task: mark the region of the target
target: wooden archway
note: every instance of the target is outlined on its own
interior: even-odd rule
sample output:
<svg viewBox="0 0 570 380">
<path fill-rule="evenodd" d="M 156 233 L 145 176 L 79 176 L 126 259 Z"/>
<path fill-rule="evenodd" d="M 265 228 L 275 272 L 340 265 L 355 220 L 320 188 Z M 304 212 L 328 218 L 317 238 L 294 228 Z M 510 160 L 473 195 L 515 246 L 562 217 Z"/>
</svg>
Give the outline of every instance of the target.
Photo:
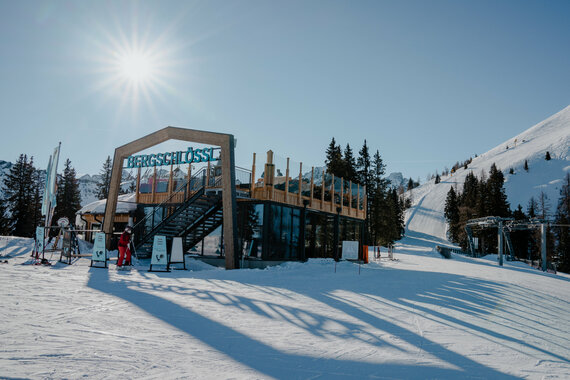
<svg viewBox="0 0 570 380">
<path fill-rule="evenodd" d="M 223 225 L 226 269 L 239 269 L 239 258 L 237 236 L 237 213 L 235 179 L 234 135 L 174 127 L 170 126 L 138 139 L 115 149 L 110 185 L 103 223 L 103 230 L 107 235 L 107 245 L 109 246 L 117 204 L 124 160 L 133 154 L 171 139 L 219 146 L 221 150 L 222 171 L 224 174 L 222 179 Z"/>
</svg>

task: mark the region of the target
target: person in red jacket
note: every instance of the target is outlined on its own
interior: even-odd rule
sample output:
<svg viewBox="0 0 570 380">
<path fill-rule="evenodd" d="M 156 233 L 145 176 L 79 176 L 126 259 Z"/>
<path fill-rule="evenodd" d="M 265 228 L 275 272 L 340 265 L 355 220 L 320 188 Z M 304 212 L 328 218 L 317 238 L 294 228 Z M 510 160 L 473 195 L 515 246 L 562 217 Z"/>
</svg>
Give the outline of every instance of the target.
<svg viewBox="0 0 570 380">
<path fill-rule="evenodd" d="M 124 265 L 131 265 L 131 254 L 129 246 L 131 239 L 131 233 L 132 231 L 130 226 L 127 226 L 121 236 L 118 244 L 119 256 L 117 263 L 117 267 L 121 267 L 123 264 L 124 259 Z"/>
</svg>

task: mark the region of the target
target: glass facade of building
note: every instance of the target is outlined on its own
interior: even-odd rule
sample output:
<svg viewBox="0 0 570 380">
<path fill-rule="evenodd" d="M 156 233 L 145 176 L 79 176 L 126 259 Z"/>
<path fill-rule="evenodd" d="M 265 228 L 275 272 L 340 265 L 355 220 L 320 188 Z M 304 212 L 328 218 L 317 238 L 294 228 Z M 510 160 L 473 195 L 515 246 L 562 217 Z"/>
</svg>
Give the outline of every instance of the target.
<svg viewBox="0 0 570 380">
<path fill-rule="evenodd" d="M 364 220 L 310 210 L 269 201 L 263 202 L 238 202 L 238 225 L 239 239 L 242 249 L 242 254 L 247 257 L 271 261 L 296 260 L 302 260 L 310 258 L 334 258 L 337 252 L 340 259 L 342 240 L 361 241 Z M 335 241 L 338 245 L 335 252 Z"/>
</svg>

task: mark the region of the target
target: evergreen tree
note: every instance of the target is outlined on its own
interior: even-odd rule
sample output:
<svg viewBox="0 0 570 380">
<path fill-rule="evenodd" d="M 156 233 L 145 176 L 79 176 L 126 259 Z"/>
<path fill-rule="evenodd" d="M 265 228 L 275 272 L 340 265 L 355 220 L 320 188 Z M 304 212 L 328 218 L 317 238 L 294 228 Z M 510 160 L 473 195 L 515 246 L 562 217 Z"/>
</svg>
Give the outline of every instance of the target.
<svg viewBox="0 0 570 380">
<path fill-rule="evenodd" d="M 547 219 L 548 215 L 550 211 L 550 203 L 547 194 L 543 191 L 542 190 L 539 196 L 537 205 L 538 209 L 538 215 L 540 219 Z"/>
<path fill-rule="evenodd" d="M 407 185 L 407 189 L 408 191 L 413 189 L 415 186 L 414 187 L 414 182 L 411 177 L 410 178 Z"/>
<path fill-rule="evenodd" d="M 486 207 L 485 208 L 486 214 L 501 217 L 508 217 L 510 214 L 510 208 L 504 188 L 504 176 L 502 172 L 498 170 L 494 162 L 489 172 L 489 178 L 486 183 L 485 190 L 486 195 L 485 200 Z"/>
<path fill-rule="evenodd" d="M 452 242 L 459 242 L 459 238 L 458 229 L 460 228 L 459 223 L 459 207 L 458 202 L 457 195 L 453 187 L 450 187 L 446 199 L 444 213 L 446 219 L 449 225 L 449 237 Z"/>
<path fill-rule="evenodd" d="M 534 197 L 531 197 L 527 206 L 527 214 L 529 218 L 534 218 L 537 216 L 538 208 L 536 201 Z"/>
<path fill-rule="evenodd" d="M 11 231 L 10 230 L 11 225 L 7 213 L 6 201 L 2 199 L 0 199 L 0 235 L 9 235 Z"/>
<path fill-rule="evenodd" d="M 109 188 L 111 179 L 112 163 L 110 156 L 108 156 L 104 163 L 102 168 L 100 172 L 100 178 L 101 176 L 100 182 L 97 183 L 97 195 L 98 199 L 102 200 L 103 199 L 107 199 L 108 197 Z"/>
<path fill-rule="evenodd" d="M 559 263 L 559 270 L 570 274 L 570 229 L 568 226 L 570 223 L 570 174 L 567 173 L 562 187 L 560 191 L 560 196 L 557 208 L 556 219 L 556 224 L 563 225 L 558 227 L 555 231 L 556 241 L 557 239 L 556 251 Z"/>
<path fill-rule="evenodd" d="M 439 184 L 441 182 L 441 178 L 439 174 L 436 173 L 435 182 L 435 184 Z"/>
<path fill-rule="evenodd" d="M 523 210 L 522 211 L 522 207 L 520 204 L 516 207 L 518 208 L 513 212 L 513 218 L 518 221 L 527 219 L 526 218 L 526 216 Z"/>
<path fill-rule="evenodd" d="M 67 217 L 72 224 L 75 222 L 75 214 L 81 207 L 81 197 L 78 182 L 76 178 L 76 174 L 75 169 L 71 167 L 71 160 L 65 159 L 63 175 L 59 177 L 57 192 L 57 204 L 54 215 L 54 223 L 61 217 Z"/>
<path fill-rule="evenodd" d="M 35 232 L 34 217 L 34 196 L 35 190 L 33 158 L 28 161 L 27 155 L 21 154 L 16 162 L 11 168 L 4 181 L 4 191 L 8 214 L 10 215 L 5 223 L 10 233 L 16 236 L 29 237 L 33 237 Z"/>
<path fill-rule="evenodd" d="M 550 151 L 547 151 L 545 156 L 545 160 L 547 161 L 551 160 L 551 156 L 549 152 Z"/>
<path fill-rule="evenodd" d="M 32 201 L 31 205 L 32 219 L 34 228 L 34 232 L 36 226 L 42 225 L 42 221 L 43 217 L 41 214 L 42 200 L 44 191 L 45 183 L 45 172 L 40 170 L 34 169 L 33 179 Z"/>
<path fill-rule="evenodd" d="M 343 159 L 340 145 L 336 145 L 336 141 L 333 137 L 326 151 L 326 158 L 325 162 L 327 170 L 327 173 L 336 175 L 335 177 L 344 177 L 344 163 Z"/>
<path fill-rule="evenodd" d="M 529 168 L 528 166 L 528 162 L 525 158 L 524 166 L 524 170 L 528 172 Z"/>
<path fill-rule="evenodd" d="M 353 152 L 348 143 L 347 144 L 344 153 L 343 159 L 344 165 L 344 176 L 343 176 L 345 180 L 350 181 L 357 182 L 358 180 L 357 172 L 356 167 L 356 161 L 354 157 Z"/>
</svg>

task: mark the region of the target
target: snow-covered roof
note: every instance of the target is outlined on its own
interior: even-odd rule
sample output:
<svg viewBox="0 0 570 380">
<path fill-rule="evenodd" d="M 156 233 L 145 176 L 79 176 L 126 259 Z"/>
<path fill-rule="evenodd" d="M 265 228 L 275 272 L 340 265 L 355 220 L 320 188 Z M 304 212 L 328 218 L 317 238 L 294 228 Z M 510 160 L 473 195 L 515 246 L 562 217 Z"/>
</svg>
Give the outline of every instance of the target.
<svg viewBox="0 0 570 380">
<path fill-rule="evenodd" d="M 137 206 L 135 193 L 131 193 L 129 194 L 124 194 L 119 196 L 116 209 L 116 214 L 125 214 L 136 210 Z M 103 199 L 88 204 L 79 210 L 76 214 L 104 214 L 107 200 Z"/>
</svg>

